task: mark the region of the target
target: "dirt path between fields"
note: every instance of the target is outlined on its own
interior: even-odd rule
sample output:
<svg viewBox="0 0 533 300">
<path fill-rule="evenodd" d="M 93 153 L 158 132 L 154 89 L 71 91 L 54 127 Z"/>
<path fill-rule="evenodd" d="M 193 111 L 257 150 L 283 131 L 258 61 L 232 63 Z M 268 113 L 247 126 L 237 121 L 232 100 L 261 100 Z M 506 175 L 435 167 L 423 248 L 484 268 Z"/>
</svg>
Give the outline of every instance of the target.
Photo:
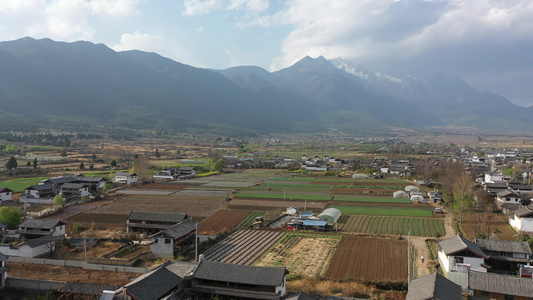
<svg viewBox="0 0 533 300">
<path fill-rule="evenodd" d="M 431 261 L 429 251 L 426 244 L 427 237 L 411 237 L 411 242 L 415 250 L 416 256 L 415 255 L 416 272 L 413 276 L 413 278 L 418 278 L 430 274 L 430 268 L 436 263 Z M 451 213 L 446 212 L 443 217 L 444 225 L 446 232 L 445 236 L 438 240 L 446 239 L 450 238 L 456 235 L 455 227 L 453 223 L 453 217 Z M 422 262 L 422 255 L 424 258 L 424 262 Z"/>
</svg>

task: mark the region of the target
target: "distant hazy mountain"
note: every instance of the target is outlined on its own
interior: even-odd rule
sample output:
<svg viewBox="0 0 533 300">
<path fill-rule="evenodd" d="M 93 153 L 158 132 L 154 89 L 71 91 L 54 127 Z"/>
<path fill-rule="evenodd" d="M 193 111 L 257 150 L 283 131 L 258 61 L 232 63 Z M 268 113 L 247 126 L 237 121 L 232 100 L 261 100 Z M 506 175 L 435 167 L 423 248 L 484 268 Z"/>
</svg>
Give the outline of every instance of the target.
<svg viewBox="0 0 533 300">
<path fill-rule="evenodd" d="M 103 45 L 86 42 L 67 43 L 25 38 L 0 44 L 0 122 L 12 124 L 53 124 L 65 126 L 91 126 L 95 124 L 128 128 L 151 129 L 228 134 L 249 134 L 255 132 L 303 133 L 336 129 L 344 131 L 385 130 L 390 127 L 426 128 L 434 126 L 466 126 L 489 130 L 510 131 L 528 130 L 533 125 L 532 108 L 519 107 L 500 96 L 476 90 L 460 79 L 450 79 L 442 73 L 425 85 L 413 77 L 399 78 L 372 72 L 342 59 L 328 60 L 323 57 L 315 58 L 306 57 L 288 68 L 272 73 L 255 66 L 237 67 L 224 70 L 201 69 L 179 63 L 152 53 L 137 51 L 116 52 Z"/>
</svg>

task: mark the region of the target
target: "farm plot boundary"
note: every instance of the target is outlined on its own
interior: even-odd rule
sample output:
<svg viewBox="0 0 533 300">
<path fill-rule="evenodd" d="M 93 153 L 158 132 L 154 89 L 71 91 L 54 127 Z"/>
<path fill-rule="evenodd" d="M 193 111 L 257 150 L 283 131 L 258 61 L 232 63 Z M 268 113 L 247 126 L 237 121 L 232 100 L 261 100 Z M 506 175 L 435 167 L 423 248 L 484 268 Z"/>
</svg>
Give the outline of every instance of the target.
<svg viewBox="0 0 533 300">
<path fill-rule="evenodd" d="M 351 232 L 375 234 L 390 234 L 405 235 L 409 234 L 416 236 L 423 236 L 432 237 L 445 236 L 445 231 L 443 219 L 418 218 L 402 217 L 368 216 L 369 215 L 356 215 L 346 216 L 346 215 L 339 218 L 338 229 L 347 232 Z"/>
</svg>

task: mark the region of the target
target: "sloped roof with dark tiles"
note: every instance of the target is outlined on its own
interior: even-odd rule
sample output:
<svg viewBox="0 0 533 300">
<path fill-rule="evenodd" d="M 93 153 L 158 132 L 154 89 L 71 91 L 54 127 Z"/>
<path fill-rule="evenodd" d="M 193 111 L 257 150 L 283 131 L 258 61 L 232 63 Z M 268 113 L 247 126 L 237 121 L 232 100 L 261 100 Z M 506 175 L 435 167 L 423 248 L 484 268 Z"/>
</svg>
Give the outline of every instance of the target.
<svg viewBox="0 0 533 300">
<path fill-rule="evenodd" d="M 151 221 L 162 222 L 172 222 L 177 223 L 181 222 L 187 218 L 187 213 L 167 213 L 155 212 L 135 211 L 131 211 L 127 218 L 129 220 Z"/>
<path fill-rule="evenodd" d="M 66 183 L 62 185 L 62 188 L 69 189 L 80 189 L 88 186 L 84 183 Z"/>
<path fill-rule="evenodd" d="M 455 283 L 436 272 L 435 273 L 415 279 L 410 283 L 406 300 L 423 300 L 427 299 L 446 300 L 451 300 L 462 299 L 462 290 L 461 286 Z"/>
<path fill-rule="evenodd" d="M 531 297 L 533 294 L 533 288 L 532 279 L 523 277 L 503 275 L 492 273 L 485 273 L 470 271 L 468 279 L 469 285 L 469 289 L 473 290 L 484 291 L 501 294 L 525 297 Z"/>
<path fill-rule="evenodd" d="M 463 237 L 456 235 L 457 236 L 444 240 L 440 241 L 438 244 L 440 249 L 447 255 L 452 255 L 461 251 L 468 250 L 473 253 L 479 256 L 485 258 L 489 257 L 483 252 L 479 246 Z"/>
<path fill-rule="evenodd" d="M 51 229 L 57 226 L 66 224 L 62 221 L 57 219 L 25 219 L 21 224 L 20 222 L 19 228 L 34 228 L 47 229 Z"/>
<path fill-rule="evenodd" d="M 529 191 L 533 190 L 533 185 L 528 185 L 520 183 L 509 183 L 509 187 L 510 187 L 516 190 L 524 190 Z"/>
<path fill-rule="evenodd" d="M 171 292 L 175 288 L 176 288 L 183 279 L 174 273 L 165 268 L 165 264 L 157 269 L 141 276 L 124 286 L 128 294 L 138 299 L 147 300 L 157 300 Z"/>
<path fill-rule="evenodd" d="M 115 290 L 119 288 L 118 286 L 107 285 L 99 284 L 85 283 L 71 282 L 67 282 L 61 286 L 58 291 L 62 293 L 70 293 L 86 295 L 101 295 L 104 290 Z"/>
<path fill-rule="evenodd" d="M 508 187 L 508 183 L 506 182 L 495 182 L 491 183 L 487 182 L 483 184 L 488 188 L 502 188 L 507 189 Z"/>
<path fill-rule="evenodd" d="M 117 172 L 113 175 L 118 176 L 137 176 L 137 174 L 136 173 L 126 172 Z"/>
<path fill-rule="evenodd" d="M 72 177 L 60 177 L 56 178 L 52 178 L 42 181 L 45 182 L 50 182 L 54 184 L 59 185 L 67 183 L 76 182 L 77 180 L 76 178 Z"/>
<path fill-rule="evenodd" d="M 527 242 L 511 241 L 492 240 L 475 238 L 474 243 L 478 245 L 482 250 L 495 251 L 509 252 L 516 253 L 522 253 L 533 254 Z"/>
<path fill-rule="evenodd" d="M 26 245 L 30 247 L 31 248 L 35 248 L 42 245 L 53 242 L 59 241 L 63 239 L 63 237 L 61 236 L 43 236 L 41 237 L 24 241 L 21 245 Z"/>
<path fill-rule="evenodd" d="M 0 187 L 0 193 L 7 192 L 12 192 L 12 190 L 6 187 Z"/>
<path fill-rule="evenodd" d="M 166 236 L 174 239 L 178 239 L 194 231 L 196 227 L 196 222 L 191 219 L 187 219 L 162 231 L 162 234 Z"/>
<path fill-rule="evenodd" d="M 79 181 L 82 182 L 96 182 L 105 181 L 107 180 L 103 177 L 83 177 L 79 178 Z"/>
<path fill-rule="evenodd" d="M 53 190 L 54 187 L 52 185 L 48 184 L 44 184 L 40 185 L 32 185 L 25 189 L 31 189 L 39 191 L 44 190 Z"/>
<path fill-rule="evenodd" d="M 523 206 L 519 208 L 515 211 L 515 214 L 520 217 L 525 217 L 532 216 L 533 214 L 533 205 L 529 205 L 527 206 Z"/>
<path fill-rule="evenodd" d="M 211 280 L 236 283 L 269 286 L 277 286 L 281 284 L 285 275 L 286 269 L 285 267 L 265 267 L 241 265 L 221 263 L 203 260 L 199 265 L 193 276 L 199 279 Z"/>
</svg>

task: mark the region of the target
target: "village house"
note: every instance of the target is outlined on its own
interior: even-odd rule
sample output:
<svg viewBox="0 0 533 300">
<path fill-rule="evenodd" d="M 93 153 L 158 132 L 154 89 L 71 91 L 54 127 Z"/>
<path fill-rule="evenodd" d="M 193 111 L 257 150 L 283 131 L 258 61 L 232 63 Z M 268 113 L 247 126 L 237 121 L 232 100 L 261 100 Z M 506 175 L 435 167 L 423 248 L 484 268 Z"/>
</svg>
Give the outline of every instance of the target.
<svg viewBox="0 0 533 300">
<path fill-rule="evenodd" d="M 286 295 L 286 275 L 288 272 L 285 267 L 263 267 L 243 265 L 227 264 L 203 260 L 199 264 L 192 276 L 191 285 L 191 291 L 194 299 L 204 299 L 209 298 L 213 295 L 224 297 L 247 299 L 279 299 Z"/>
<path fill-rule="evenodd" d="M 33 239 L 26 240 L 18 244 L 14 245 L 7 243 L 0 244 L 0 253 L 4 255 L 10 256 L 25 257 L 36 257 L 54 251 L 57 243 L 64 238 L 61 236 L 43 236 Z"/>
<path fill-rule="evenodd" d="M 126 184 L 130 184 L 137 183 L 138 182 L 137 175 L 137 174 L 130 172 L 116 172 L 114 176 L 114 182 L 117 183 Z"/>
<path fill-rule="evenodd" d="M 1 204 L 5 201 L 12 201 L 12 190 L 6 187 L 0 187 L 0 204 Z"/>
<path fill-rule="evenodd" d="M 533 286 L 531 278 L 525 278 L 516 276 L 504 275 L 493 273 L 486 273 L 471 271 L 468 275 L 468 286 L 470 293 L 475 297 L 479 297 L 482 299 L 503 299 L 526 300 L 531 300 L 533 293 Z"/>
<path fill-rule="evenodd" d="M 79 176 L 81 177 L 77 177 L 78 182 L 84 184 L 85 184 L 89 187 L 89 191 L 90 191 L 94 192 L 103 190 L 105 185 L 108 181 L 103 177 L 99 177 Z"/>
<path fill-rule="evenodd" d="M 185 179 L 194 178 L 196 175 L 196 171 L 194 167 L 182 167 L 179 169 L 179 173 L 178 178 L 181 179 Z"/>
<path fill-rule="evenodd" d="M 73 197 L 86 197 L 90 196 L 89 188 L 87 184 L 81 183 L 66 183 L 61 186 L 60 194 L 66 198 L 69 199 Z"/>
<path fill-rule="evenodd" d="M 447 273 L 456 272 L 467 273 L 469 270 L 481 272 L 486 272 L 490 268 L 485 262 L 489 257 L 479 246 L 463 237 L 456 235 L 457 236 L 438 242 L 438 259 L 444 273 L 448 277 Z"/>
<path fill-rule="evenodd" d="M 479 246 L 481 250 L 489 256 L 489 259 L 485 262 L 491 266 L 491 270 L 497 270 L 501 273 L 506 271 L 512 274 L 516 274 L 519 269 L 519 264 L 528 265 L 533 262 L 533 254 L 527 242 L 491 240 L 475 238 L 474 243 Z"/>
<path fill-rule="evenodd" d="M 61 191 L 61 188 L 64 184 L 69 183 L 75 183 L 79 180 L 74 177 L 70 176 L 62 176 L 43 180 L 38 184 L 43 185 L 49 185 L 53 186 L 54 193 L 57 194 Z"/>
<path fill-rule="evenodd" d="M 509 216 L 509 224 L 515 229 L 520 232 L 526 232 L 533 233 L 533 205 L 529 205 L 527 206 L 523 206 L 517 209 L 513 214 Z"/>
<path fill-rule="evenodd" d="M 65 224 L 63 221 L 54 219 L 26 219 L 20 223 L 17 232 L 25 239 L 32 239 L 44 236 L 59 236 L 64 237 L 66 228 L 65 229 Z"/>
<path fill-rule="evenodd" d="M 195 234 L 196 224 L 192 219 L 187 219 L 183 221 L 153 235 L 150 237 L 153 239 L 153 243 L 149 246 L 153 257 L 160 258 L 168 258 L 172 259 L 176 254 L 178 245 L 189 238 Z"/>
<path fill-rule="evenodd" d="M 188 218 L 187 213 L 167 213 L 153 212 L 135 211 L 131 211 L 127 218 L 127 222 L 126 225 L 128 233 L 135 232 L 141 233 L 154 234 L 169 228 L 174 225 L 183 221 Z"/>
<path fill-rule="evenodd" d="M 418 278 L 411 281 L 409 285 L 406 300 L 453 300 L 462 299 L 462 290 L 461 286 L 449 280 L 437 272 Z"/>
<path fill-rule="evenodd" d="M 31 199 L 31 198 L 40 199 L 48 199 L 53 198 L 56 194 L 53 186 L 49 184 L 44 184 L 40 185 L 33 185 L 25 189 L 25 197 Z"/>
</svg>

